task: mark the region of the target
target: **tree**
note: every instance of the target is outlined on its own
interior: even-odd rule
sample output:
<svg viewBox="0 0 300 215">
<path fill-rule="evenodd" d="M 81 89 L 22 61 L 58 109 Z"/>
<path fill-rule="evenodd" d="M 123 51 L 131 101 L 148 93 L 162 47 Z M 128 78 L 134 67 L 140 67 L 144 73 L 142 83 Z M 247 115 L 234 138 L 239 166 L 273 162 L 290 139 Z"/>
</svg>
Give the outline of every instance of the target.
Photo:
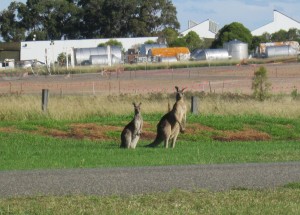
<svg viewBox="0 0 300 215">
<path fill-rule="evenodd" d="M 20 21 L 20 17 L 18 17 L 18 11 L 23 4 L 22 3 L 12 2 L 9 6 L 7 10 L 2 11 L 0 14 L 0 32 L 5 42 L 15 42 L 20 41 L 25 39 L 25 32 L 26 30 L 24 25 Z"/>
<path fill-rule="evenodd" d="M 112 39 L 111 39 L 105 43 L 102 43 L 98 44 L 98 47 L 102 47 L 110 45 L 108 46 L 119 46 L 122 50 L 123 46 L 122 43 L 116 40 Z"/>
<path fill-rule="evenodd" d="M 32 40 L 35 34 L 37 40 L 44 40 L 68 38 L 68 39 L 89 38 L 98 38 L 107 37 L 111 38 L 120 37 L 155 36 L 165 28 L 179 29 L 179 24 L 176 16 L 177 12 L 171 0 L 149 0 L 147 1 L 137 0 L 52 0 L 27 0 L 26 4 L 20 3 L 12 2 L 7 10 L 0 12 L 0 23 L 1 34 L 6 41 L 13 41 L 28 40 Z"/>
<path fill-rule="evenodd" d="M 274 33 L 273 33 L 271 37 L 273 42 L 283 41 L 287 41 L 288 39 L 287 31 L 284 30 L 280 30 L 278 31 Z"/>
<path fill-rule="evenodd" d="M 269 97 L 269 88 L 271 87 L 271 83 L 268 82 L 267 71 L 265 67 L 261 66 L 254 74 L 254 76 L 252 80 L 252 89 L 254 90 L 253 93 L 254 98 L 258 99 L 259 101 L 263 101 L 267 98 Z"/>
<path fill-rule="evenodd" d="M 195 50 L 203 47 L 203 41 L 202 41 L 197 33 L 193 31 L 191 31 L 186 35 L 185 34 L 184 38 L 190 51 L 191 52 Z"/>
<path fill-rule="evenodd" d="M 166 43 L 167 44 L 171 44 L 178 38 L 179 34 L 175 29 L 168 27 L 164 29 L 159 33 L 159 36 L 160 40 Z"/>
<path fill-rule="evenodd" d="M 168 45 L 171 47 L 187 47 L 188 45 L 185 39 L 181 37 L 182 38 L 178 38 L 175 40 L 170 44 Z"/>
<path fill-rule="evenodd" d="M 252 39 L 252 35 L 249 29 L 245 28 L 243 24 L 237 22 L 233 22 L 232 24 L 226 25 L 218 32 L 216 40 L 214 41 L 212 45 L 214 48 L 218 48 L 223 47 L 223 44 L 230 41 L 235 39 L 239 40 L 248 44 L 248 47 L 251 47 Z"/>
</svg>

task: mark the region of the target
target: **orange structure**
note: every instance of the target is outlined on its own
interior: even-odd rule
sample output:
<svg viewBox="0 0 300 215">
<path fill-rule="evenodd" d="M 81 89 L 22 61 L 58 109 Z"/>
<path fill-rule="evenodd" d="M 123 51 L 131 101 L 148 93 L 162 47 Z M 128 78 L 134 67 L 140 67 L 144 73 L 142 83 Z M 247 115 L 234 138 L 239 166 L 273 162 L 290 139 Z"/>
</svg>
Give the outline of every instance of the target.
<svg viewBox="0 0 300 215">
<path fill-rule="evenodd" d="M 184 47 L 170 47 L 168 48 L 152 48 L 150 52 L 150 53 L 152 57 L 156 56 L 163 57 L 178 57 L 180 55 L 190 55 L 190 52 L 188 48 Z"/>
</svg>

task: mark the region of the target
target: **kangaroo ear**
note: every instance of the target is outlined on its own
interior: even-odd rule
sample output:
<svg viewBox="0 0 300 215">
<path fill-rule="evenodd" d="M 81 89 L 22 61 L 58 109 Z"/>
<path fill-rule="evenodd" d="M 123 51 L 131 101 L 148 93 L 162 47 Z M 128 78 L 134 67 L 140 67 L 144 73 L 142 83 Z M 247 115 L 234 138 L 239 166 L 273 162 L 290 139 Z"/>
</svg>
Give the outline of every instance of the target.
<svg viewBox="0 0 300 215">
<path fill-rule="evenodd" d="M 142 103 L 140 101 L 139 105 L 140 107 Z"/>
<path fill-rule="evenodd" d="M 179 90 L 178 86 L 175 86 L 176 91 L 178 92 Z"/>
<path fill-rule="evenodd" d="M 186 88 L 187 90 L 187 87 L 184 87 L 181 91 L 183 92 Z"/>
<path fill-rule="evenodd" d="M 135 102 L 131 103 L 135 106 L 136 106 L 136 103 Z"/>
</svg>

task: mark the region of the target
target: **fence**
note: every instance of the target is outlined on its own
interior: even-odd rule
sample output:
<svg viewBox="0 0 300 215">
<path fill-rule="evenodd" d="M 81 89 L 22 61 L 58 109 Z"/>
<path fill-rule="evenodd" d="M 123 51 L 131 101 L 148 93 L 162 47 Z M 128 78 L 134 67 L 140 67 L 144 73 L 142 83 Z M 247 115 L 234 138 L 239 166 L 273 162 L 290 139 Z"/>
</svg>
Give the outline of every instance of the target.
<svg viewBox="0 0 300 215">
<path fill-rule="evenodd" d="M 170 93 L 174 92 L 174 86 L 187 87 L 189 91 L 199 91 L 221 93 L 227 92 L 238 93 L 251 93 L 252 78 L 255 70 L 257 70 L 257 66 L 237 66 L 235 67 L 214 67 L 182 69 L 148 70 L 129 71 L 87 74 L 39 76 L 27 75 L 26 73 L 16 76 L 9 74 L 1 74 L 0 83 L 0 92 L 2 95 L 7 94 L 39 94 L 42 89 L 49 89 L 52 94 L 64 95 L 68 94 L 95 95 L 124 94 L 166 93 Z M 300 89 L 300 76 L 299 63 L 292 65 L 275 65 L 267 67 L 269 80 L 272 84 L 272 93 L 289 93 L 296 88 Z"/>
</svg>

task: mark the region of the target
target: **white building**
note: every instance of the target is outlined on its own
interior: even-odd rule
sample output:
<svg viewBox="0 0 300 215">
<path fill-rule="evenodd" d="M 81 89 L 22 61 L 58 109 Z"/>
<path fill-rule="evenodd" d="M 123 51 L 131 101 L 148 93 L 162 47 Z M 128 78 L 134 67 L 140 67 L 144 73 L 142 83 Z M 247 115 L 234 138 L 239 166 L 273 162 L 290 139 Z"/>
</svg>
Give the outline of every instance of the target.
<svg viewBox="0 0 300 215">
<path fill-rule="evenodd" d="M 274 33 L 282 29 L 287 31 L 292 28 L 300 29 L 300 22 L 296 21 L 296 20 L 291 18 L 276 10 L 274 10 L 273 13 L 273 22 L 267 24 L 261 27 L 256 29 L 251 32 L 253 36 L 259 36 L 266 32 L 270 34 Z"/>
<path fill-rule="evenodd" d="M 219 30 L 218 24 L 215 22 L 209 19 L 205 20 L 205 21 L 198 24 L 198 23 L 191 21 L 189 21 L 188 25 L 188 29 L 180 33 L 184 36 L 187 34 L 191 31 L 192 31 L 196 32 L 199 36 L 201 38 L 209 38 L 214 39 Z"/>
<path fill-rule="evenodd" d="M 72 59 L 74 54 L 73 52 L 74 48 L 90 48 L 97 47 L 101 43 L 105 43 L 111 39 L 83 39 L 81 40 L 65 40 L 43 41 L 29 41 L 21 42 L 20 59 L 21 61 L 32 60 L 36 60 L 45 63 L 49 64 L 57 61 L 58 54 L 65 53 L 71 54 Z M 138 38 L 117 38 L 113 39 L 122 43 L 124 49 L 127 50 L 135 46 L 143 44 L 147 41 L 151 40 L 153 41 L 157 41 L 158 37 L 140 37 Z"/>
</svg>

